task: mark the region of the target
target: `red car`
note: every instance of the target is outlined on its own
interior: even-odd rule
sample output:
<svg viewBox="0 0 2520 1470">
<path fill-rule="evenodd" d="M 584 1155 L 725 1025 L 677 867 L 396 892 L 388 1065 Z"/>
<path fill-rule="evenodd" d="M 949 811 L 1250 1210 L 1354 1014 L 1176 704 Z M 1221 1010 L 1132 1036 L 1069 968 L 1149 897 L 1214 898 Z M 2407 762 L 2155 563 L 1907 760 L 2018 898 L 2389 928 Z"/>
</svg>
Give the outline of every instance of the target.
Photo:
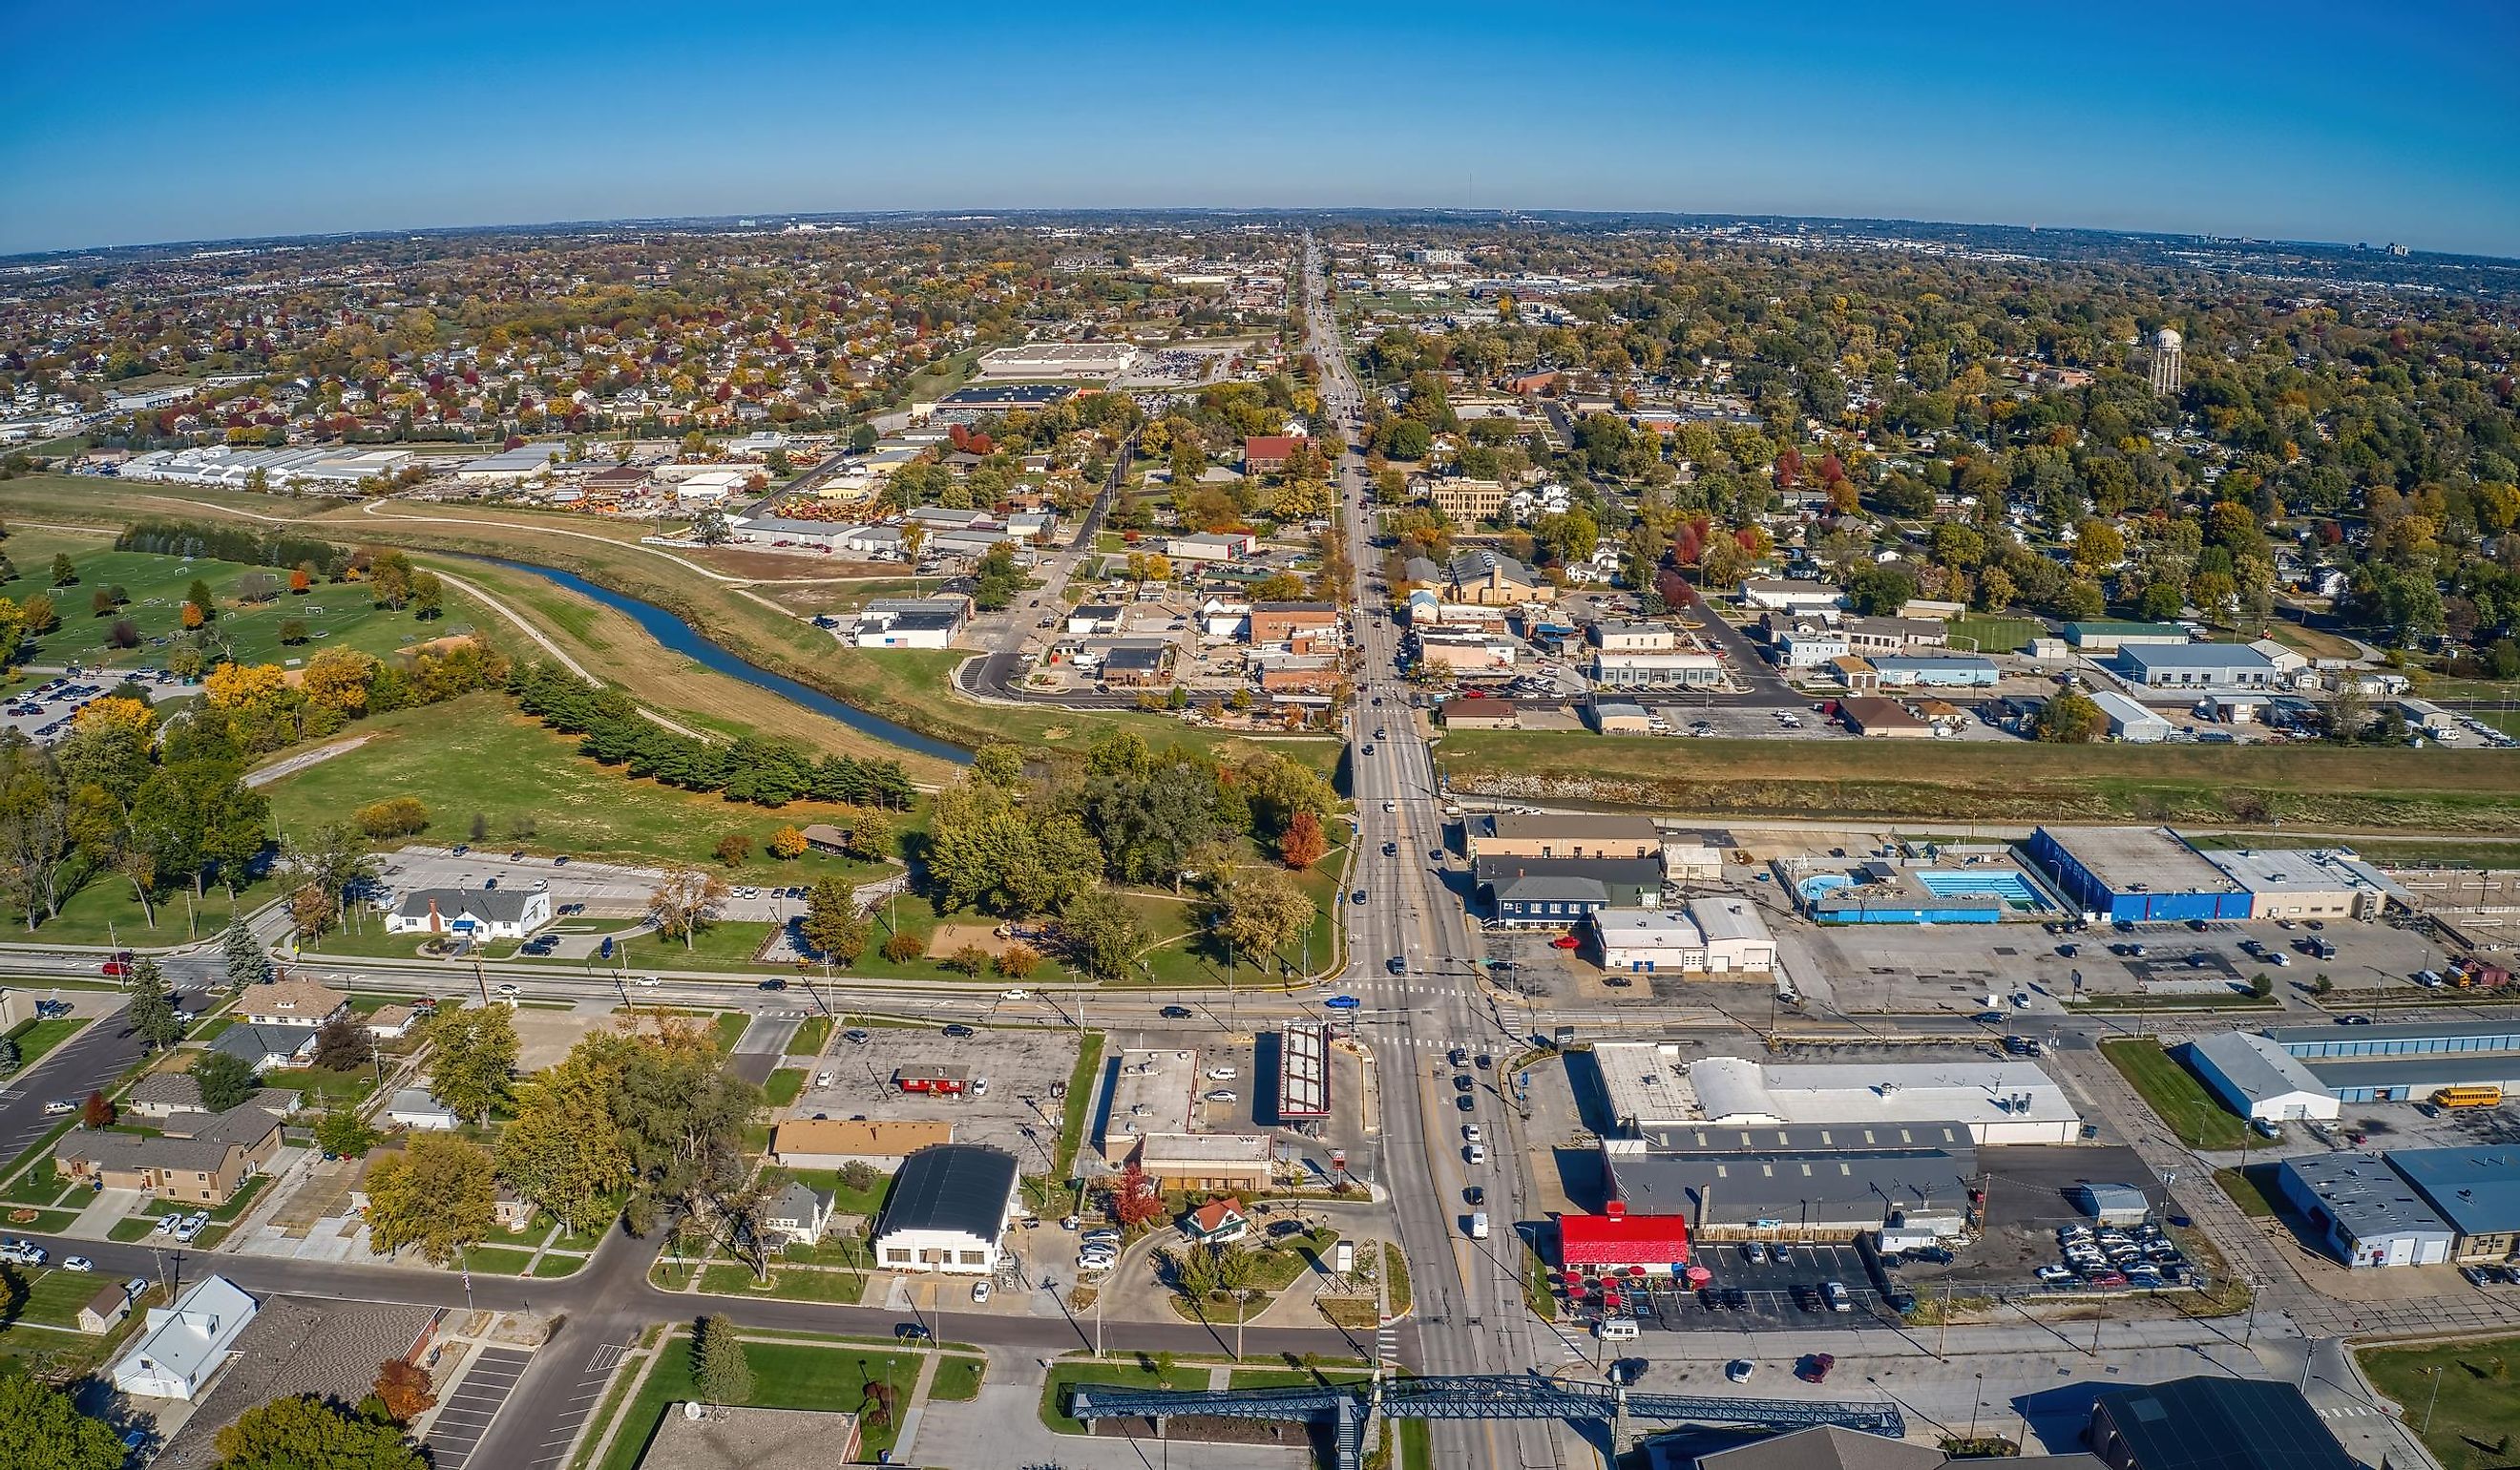
<svg viewBox="0 0 2520 1470">
<path fill-rule="evenodd" d="M 132 965 L 122 960 L 116 959 L 106 961 L 101 967 L 101 974 L 108 977 L 118 978 L 128 977 L 132 972 Z"/>
<path fill-rule="evenodd" d="M 1834 1366 L 1835 1360 L 1833 1355 L 1822 1353 L 1806 1356 L 1798 1361 L 1795 1371 L 1797 1377 L 1808 1383 L 1817 1384 L 1823 1383 Z"/>
<path fill-rule="evenodd" d="M 2130 1278 L 2120 1271 L 2113 1270 L 2096 1272 L 2089 1278 L 2088 1284 L 2093 1288 L 2112 1289 L 2128 1286 Z"/>
<path fill-rule="evenodd" d="M 1563 950 L 1573 950 L 1579 948 L 1581 942 L 1573 935 L 1562 935 L 1551 941 L 1552 947 Z"/>
</svg>

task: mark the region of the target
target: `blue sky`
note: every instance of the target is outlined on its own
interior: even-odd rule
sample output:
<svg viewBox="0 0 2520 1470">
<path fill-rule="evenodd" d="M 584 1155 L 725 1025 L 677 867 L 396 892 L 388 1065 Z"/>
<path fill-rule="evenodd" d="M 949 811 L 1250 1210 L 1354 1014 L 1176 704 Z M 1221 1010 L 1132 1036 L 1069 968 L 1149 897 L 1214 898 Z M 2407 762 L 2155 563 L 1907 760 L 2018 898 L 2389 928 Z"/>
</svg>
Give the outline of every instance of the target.
<svg viewBox="0 0 2520 1470">
<path fill-rule="evenodd" d="M 1778 5 L 1390 3 L 904 5 L 872 0 L 813 4 L 434 0 L 427 6 L 122 4 L 104 27 L 88 6 L 0 6 L 0 252 L 164 240 L 615 217 L 869 208 L 1184 205 L 1428 205 L 1741 211 L 2075 225 L 2382 243 L 2520 256 L 2520 8 L 2499 0 L 2377 5 L 2246 0 L 2045 5 L 1839 0 Z"/>
</svg>

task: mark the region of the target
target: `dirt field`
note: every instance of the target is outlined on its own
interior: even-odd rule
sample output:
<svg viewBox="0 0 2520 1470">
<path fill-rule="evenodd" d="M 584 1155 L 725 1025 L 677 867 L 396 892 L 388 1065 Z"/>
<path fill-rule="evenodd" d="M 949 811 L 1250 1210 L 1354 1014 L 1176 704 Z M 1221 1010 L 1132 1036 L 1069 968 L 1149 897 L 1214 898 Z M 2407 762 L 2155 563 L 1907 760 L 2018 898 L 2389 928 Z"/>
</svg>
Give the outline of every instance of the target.
<svg viewBox="0 0 2520 1470">
<path fill-rule="evenodd" d="M 931 935 L 926 953 L 929 958 L 944 958 L 968 945 L 977 946 L 992 957 L 1002 954 L 1017 941 L 997 936 L 990 926 L 963 923 L 943 923 Z"/>
</svg>

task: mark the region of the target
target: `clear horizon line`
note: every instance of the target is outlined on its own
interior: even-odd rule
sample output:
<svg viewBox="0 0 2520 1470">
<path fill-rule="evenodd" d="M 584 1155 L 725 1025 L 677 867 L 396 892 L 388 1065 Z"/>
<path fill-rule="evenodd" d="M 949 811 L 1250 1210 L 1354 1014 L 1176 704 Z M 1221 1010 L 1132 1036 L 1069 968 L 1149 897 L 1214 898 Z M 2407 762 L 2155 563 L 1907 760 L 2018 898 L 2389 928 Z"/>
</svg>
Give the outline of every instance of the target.
<svg viewBox="0 0 2520 1470">
<path fill-rule="evenodd" d="M 1963 228 L 2306 246 L 2342 250 L 2378 249 L 2367 241 L 2350 242 L 2189 230 L 2000 220 L 1936 219 L 1916 216 L 1554 205 L 1507 207 L 1459 204 L 1178 204 L 1115 205 L 1065 204 L 760 209 L 718 213 L 655 214 L 368 227 L 257 235 L 210 236 L 34 248 L 0 254 L 0 261 L 31 261 L 42 257 L 200 246 L 270 245 L 300 241 L 351 241 L 379 237 L 487 232 L 532 232 L 621 226 L 733 222 L 744 219 L 951 218 L 978 215 L 1333 214 L 1451 214 L 1491 217 L 1625 216 L 1693 220 L 1760 220 Z M 2405 246 L 2413 254 L 2449 259 L 2520 264 L 2520 256 Z"/>
</svg>

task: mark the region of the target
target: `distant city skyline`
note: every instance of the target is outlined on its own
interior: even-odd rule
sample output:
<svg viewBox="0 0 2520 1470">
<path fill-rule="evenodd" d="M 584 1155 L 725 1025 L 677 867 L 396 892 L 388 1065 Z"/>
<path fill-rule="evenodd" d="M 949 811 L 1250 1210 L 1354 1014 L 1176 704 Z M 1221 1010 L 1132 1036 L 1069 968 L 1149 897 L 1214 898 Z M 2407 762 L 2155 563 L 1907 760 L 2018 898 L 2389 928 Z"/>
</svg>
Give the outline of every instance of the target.
<svg viewBox="0 0 2520 1470">
<path fill-rule="evenodd" d="M 2386 9 L 2332 3 L 2173 5 L 2141 0 L 2074 13 L 1965 2 L 1903 9 L 1813 0 L 1787 15 L 1631 2 L 1561 17 L 1489 3 L 1183 9 L 1128 1 L 1082 12 L 971 0 L 949 14 L 888 8 L 734 8 L 704 13 L 629 0 L 597 11 L 442 0 L 422 21 L 276 0 L 251 21 L 152 1 L 117 14 L 117 33 L 145 40 L 99 53 L 91 19 L 63 9 L 18 16 L 0 76 L 0 253 L 179 241 L 614 219 L 894 209 L 1448 207 L 1795 215 L 2245 236 L 2520 257 L 2519 9 L 2476 0 Z"/>
</svg>

